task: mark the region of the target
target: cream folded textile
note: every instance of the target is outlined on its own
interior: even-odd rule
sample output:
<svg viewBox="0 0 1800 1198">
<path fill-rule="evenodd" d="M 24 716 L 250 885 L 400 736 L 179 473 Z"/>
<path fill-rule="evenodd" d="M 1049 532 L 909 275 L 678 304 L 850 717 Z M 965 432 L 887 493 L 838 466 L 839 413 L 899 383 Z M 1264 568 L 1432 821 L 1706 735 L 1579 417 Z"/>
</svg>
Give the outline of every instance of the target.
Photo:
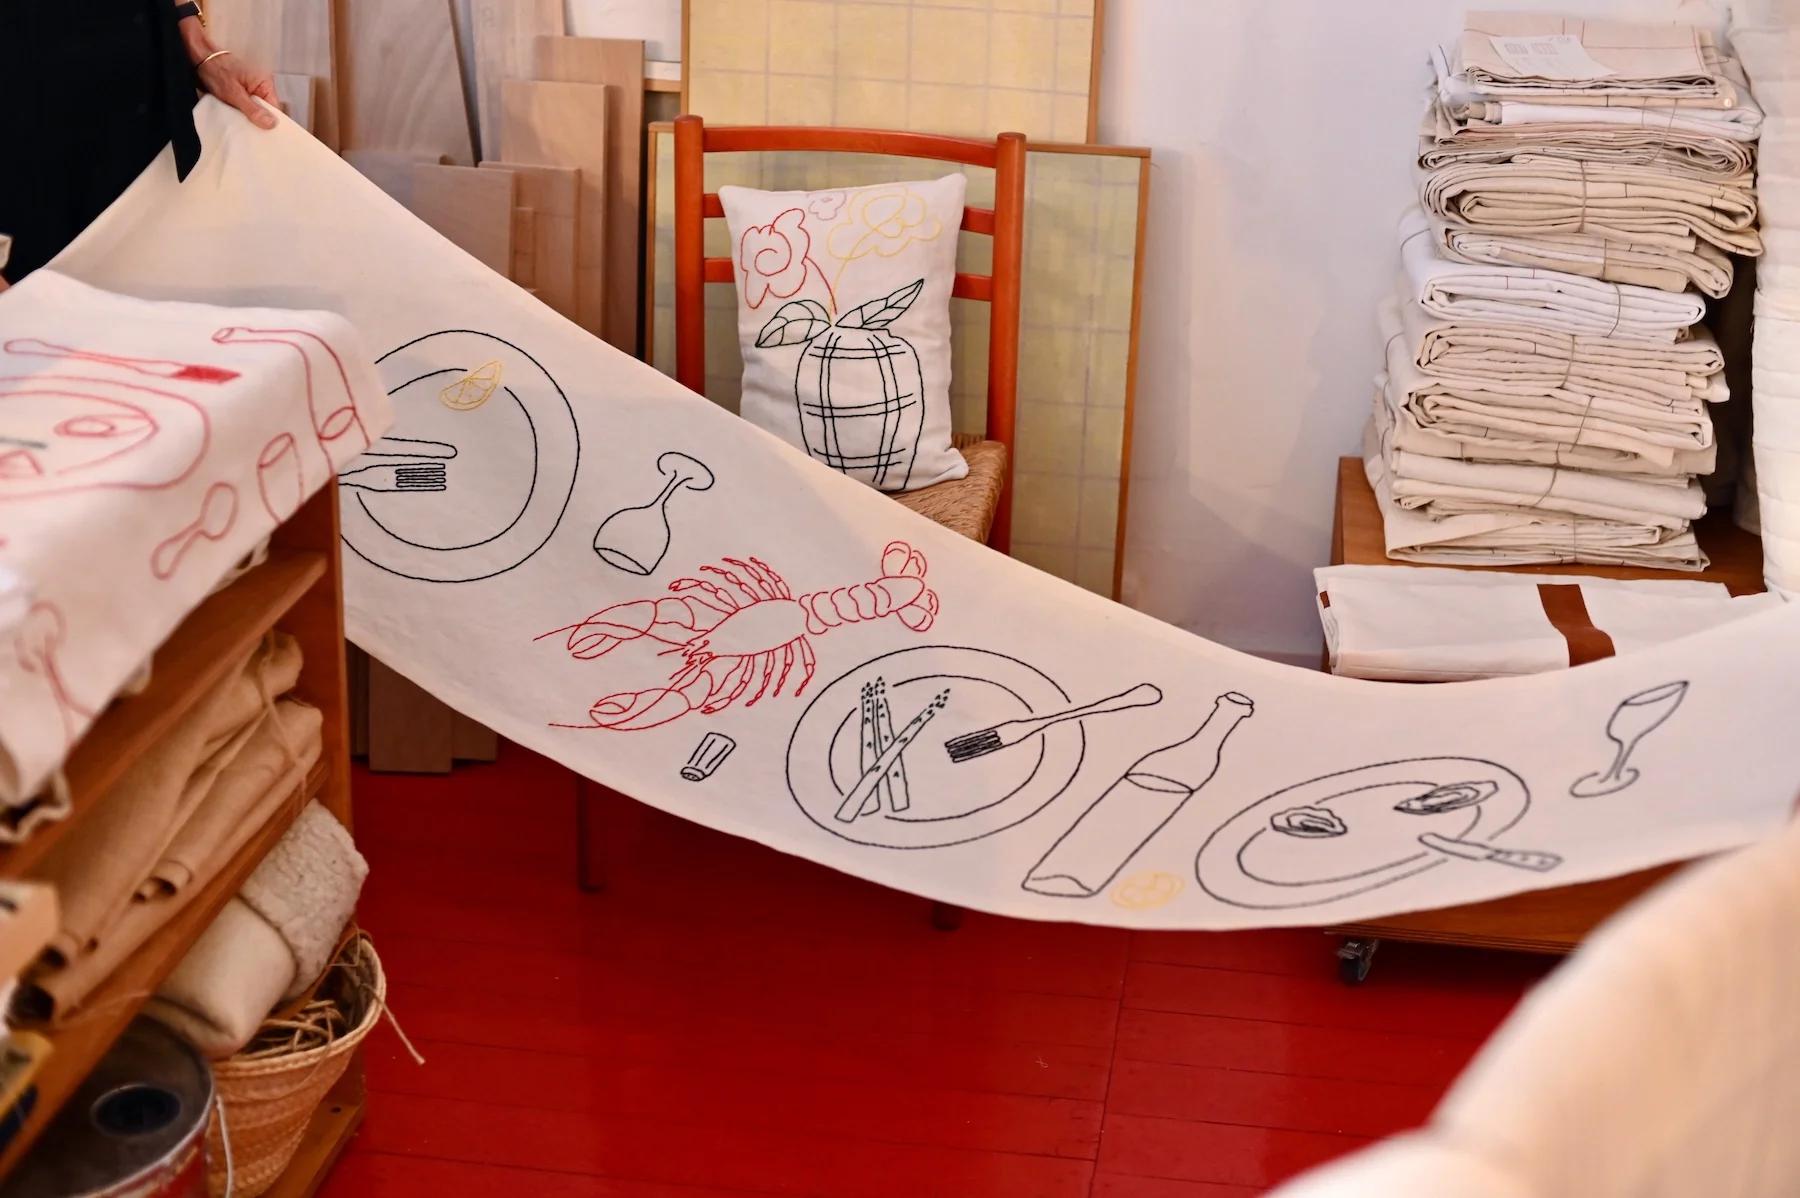
<svg viewBox="0 0 1800 1198">
<path fill-rule="evenodd" d="M 1648 166 L 1711 181 L 1733 181 L 1751 175 L 1759 156 L 1746 141 L 1718 136 L 1580 122 L 1543 126 L 1497 127 L 1456 117 L 1441 104 L 1434 104 L 1427 114 L 1417 164 L 1427 171 L 1455 164 L 1507 162 L 1531 154 L 1603 164 Z"/>
<path fill-rule="evenodd" d="M 1458 46 L 1460 71 L 1472 86 L 1489 95 L 1578 98 L 1611 104 L 1663 100 L 1694 106 L 1728 107 L 1736 102 L 1737 90 L 1723 72 L 1725 55 L 1716 46 L 1711 32 L 1698 26 L 1668 23 L 1656 24 L 1583 19 L 1543 13 L 1481 11 L 1468 13 Z M 1523 39 L 1529 52 L 1555 38 L 1573 38 L 1580 52 L 1555 54 L 1551 63 L 1539 58 L 1528 62 L 1508 53 L 1510 39 Z"/>
<path fill-rule="evenodd" d="M 1705 316 L 1705 302 L 1697 295 L 1672 293 L 1680 290 L 1600 280 L 1591 272 L 1539 269 L 1534 265 L 1440 256 L 1439 249 L 1453 249 L 1444 230 L 1415 205 L 1402 216 L 1398 229 L 1407 294 L 1433 316 L 1466 323 L 1514 325 L 1560 332 L 1673 342 Z"/>
<path fill-rule="evenodd" d="M 1320 614 L 1334 674 L 1380 680 L 1456 681 L 1548 671 L 1572 665 L 1571 631 L 1559 626 L 1540 587 L 1568 588 L 1577 591 L 1590 629 L 1603 633 L 1613 652 L 1621 654 L 1703 630 L 1782 602 L 1769 594 L 1734 598 L 1722 583 L 1681 580 L 1625 581 L 1578 576 L 1517 574 L 1411 567 L 1340 565 L 1315 569 Z"/>
<path fill-rule="evenodd" d="M 1466 443 L 1466 457 L 1511 461 L 1509 450 L 1522 447 L 1592 449 L 1634 455 L 1655 472 L 1669 473 L 1677 455 L 1707 450 L 1714 445 L 1712 423 L 1701 396 L 1660 401 L 1617 393 L 1607 394 L 1573 379 L 1573 363 L 1566 364 L 1570 380 L 1503 373 L 1504 365 L 1486 375 L 1452 371 L 1433 361 L 1422 367 L 1420 360 L 1457 334 L 1429 323 L 1414 305 L 1384 304 L 1379 317 L 1387 348 L 1387 388 L 1421 428 Z M 1707 397 L 1724 395 L 1721 374 L 1704 379 Z M 1597 466 L 1591 456 L 1580 465 Z M 1552 458 L 1567 466 L 1578 463 Z"/>
<path fill-rule="evenodd" d="M 1432 428 L 1425 427 L 1399 385 L 1384 371 L 1376 380 L 1376 406 L 1388 408 L 1393 427 L 1393 448 L 1444 458 L 1560 466 L 1633 475 L 1670 477 L 1704 475 L 1716 468 L 1716 443 L 1702 450 L 1678 451 L 1667 461 L 1655 460 L 1636 453 L 1590 445 L 1570 446 L 1547 443 L 1530 435 L 1514 437 L 1499 436 L 1491 430 L 1474 430 L 1451 426 L 1455 432 L 1472 438 L 1464 440 L 1440 430 L 1447 426 L 1434 418 Z M 1420 404 L 1420 409 L 1436 417 L 1438 405 Z"/>
<path fill-rule="evenodd" d="M 1677 250 L 1692 236 L 1731 253 L 1754 256 L 1762 249 L 1755 227 L 1757 208 L 1755 191 L 1748 178 L 1729 184 L 1684 177 L 1653 166 L 1591 164 L 1536 154 L 1524 154 L 1507 163 L 1460 163 L 1421 174 L 1420 201 L 1427 212 L 1466 227 L 1534 236 L 1549 234 L 1590 234 L 1622 242 L 1655 244 Z"/>
<path fill-rule="evenodd" d="M 1704 491 L 1691 481 L 1631 478 L 1570 469 L 1532 465 L 1467 462 L 1396 451 L 1390 461 L 1394 499 L 1405 508 L 1426 508 L 1433 514 L 1456 514 L 1502 510 L 1544 510 L 1622 523 L 1642 524 L 1678 531 L 1706 513 Z"/>
<path fill-rule="evenodd" d="M 317 801 L 307 804 L 295 822 L 159 989 L 145 1012 L 167 1024 L 210 1058 L 226 1057 L 243 1048 L 274 1006 L 305 991 L 324 971 L 354 909 L 369 868 L 340 823 Z"/>
<path fill-rule="evenodd" d="M 1530 234 L 1477 230 L 1440 221 L 1433 230 L 1437 248 L 1449 258 L 1465 262 L 1539 269 L 1681 294 L 1691 287 L 1716 299 L 1728 293 L 1735 273 L 1731 259 L 1719 248 L 1694 236 L 1682 244 L 1654 246 L 1590 233 Z"/>
<path fill-rule="evenodd" d="M 1382 514 L 1386 554 L 1397 560 L 1446 565 L 1565 564 L 1625 565 L 1697 571 L 1709 564 L 1690 528 L 1672 529 L 1648 524 L 1577 518 L 1562 513 L 1518 508 L 1435 517 L 1424 511 L 1400 507 L 1392 491 L 1388 459 L 1393 452 L 1393 420 L 1387 405 L 1379 405 L 1365 433 L 1364 468 Z"/>
</svg>

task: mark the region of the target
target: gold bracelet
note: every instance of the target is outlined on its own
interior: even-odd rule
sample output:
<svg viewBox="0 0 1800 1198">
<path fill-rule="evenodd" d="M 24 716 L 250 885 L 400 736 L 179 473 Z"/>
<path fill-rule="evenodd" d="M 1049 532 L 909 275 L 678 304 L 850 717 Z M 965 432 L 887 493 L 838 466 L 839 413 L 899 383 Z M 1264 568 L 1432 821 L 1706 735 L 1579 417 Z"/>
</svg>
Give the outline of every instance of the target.
<svg viewBox="0 0 1800 1198">
<path fill-rule="evenodd" d="M 195 66 L 196 71 L 203 67 L 208 63 L 221 56 L 232 53 L 230 50 L 222 49 L 213 51 L 201 59 Z"/>
</svg>

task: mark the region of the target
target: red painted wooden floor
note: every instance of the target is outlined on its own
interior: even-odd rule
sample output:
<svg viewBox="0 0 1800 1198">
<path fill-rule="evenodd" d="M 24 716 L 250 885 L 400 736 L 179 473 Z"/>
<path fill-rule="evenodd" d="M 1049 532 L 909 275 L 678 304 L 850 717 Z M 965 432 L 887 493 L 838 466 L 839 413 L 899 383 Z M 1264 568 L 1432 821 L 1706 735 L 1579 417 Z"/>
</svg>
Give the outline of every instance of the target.
<svg viewBox="0 0 1800 1198">
<path fill-rule="evenodd" d="M 889 1198 L 1238 1198 L 1419 1119 L 1544 965 L 1525 958 L 1386 945 L 1368 984 L 1350 989 L 1336 979 L 1330 941 L 1315 932 L 1150 934 L 969 916 L 959 932 L 933 931 L 927 903 L 623 801 L 608 810 L 610 890 L 586 896 L 574 887 L 573 792 L 568 774 L 512 747 L 499 762 L 432 779 L 358 774 L 356 834 L 373 866 L 362 913 L 388 967 L 392 1008 L 429 1063 L 415 1067 L 385 1026 L 371 1040 L 367 1124 L 323 1193 L 328 1198 L 500 1195 L 690 1198 L 764 1194 Z"/>
</svg>

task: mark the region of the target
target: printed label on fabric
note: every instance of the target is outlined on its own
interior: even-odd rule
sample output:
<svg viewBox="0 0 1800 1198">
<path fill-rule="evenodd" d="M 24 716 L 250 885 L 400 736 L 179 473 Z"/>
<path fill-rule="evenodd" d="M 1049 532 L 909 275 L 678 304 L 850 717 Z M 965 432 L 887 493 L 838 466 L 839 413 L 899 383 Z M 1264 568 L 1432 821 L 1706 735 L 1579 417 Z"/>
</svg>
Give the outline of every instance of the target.
<svg viewBox="0 0 1800 1198">
<path fill-rule="evenodd" d="M 1609 77 L 1617 73 L 1591 56 L 1576 36 L 1564 34 L 1530 37 L 1510 37 L 1494 36 L 1489 39 L 1497 55 L 1520 75 L 1556 80 L 1580 80 Z"/>
</svg>

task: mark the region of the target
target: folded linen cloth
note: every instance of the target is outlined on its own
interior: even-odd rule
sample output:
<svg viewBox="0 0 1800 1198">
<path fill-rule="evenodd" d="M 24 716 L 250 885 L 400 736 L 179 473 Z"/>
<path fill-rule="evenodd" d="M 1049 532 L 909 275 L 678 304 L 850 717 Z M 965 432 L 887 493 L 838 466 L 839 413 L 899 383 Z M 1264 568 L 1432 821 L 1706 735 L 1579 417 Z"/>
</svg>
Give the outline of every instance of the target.
<svg viewBox="0 0 1800 1198">
<path fill-rule="evenodd" d="M 1571 446 L 1547 443 L 1530 436 L 1506 437 L 1487 429 L 1477 439 L 1459 439 L 1440 430 L 1446 426 L 1434 420 L 1433 427 L 1426 428 L 1403 392 L 1384 371 L 1376 380 L 1376 405 L 1390 407 L 1394 448 L 1418 454 L 1455 459 L 1558 466 L 1624 474 L 1673 478 L 1708 474 L 1716 468 L 1717 444 L 1701 450 L 1676 451 L 1666 463 L 1635 453 L 1589 445 Z M 1420 404 L 1420 410 L 1437 415 L 1434 404 Z M 1457 428 L 1453 431 L 1468 438 L 1473 429 Z"/>
<path fill-rule="evenodd" d="M 1750 88 L 1743 64 L 1734 56 L 1715 58 L 1718 73 L 1734 90 L 1733 102 L 1722 106 L 1640 97 L 1510 96 L 1483 89 L 1461 72 L 1456 50 L 1437 47 L 1432 54 L 1436 85 L 1436 101 L 1451 119 L 1470 128 L 1517 130 L 1534 126 L 1600 125 L 1610 129 L 1637 129 L 1679 136 L 1715 137 L 1747 142 L 1756 140 L 1766 117 L 1762 107 Z"/>
<path fill-rule="evenodd" d="M 95 949 L 108 928 L 117 922 L 190 820 L 207 808 L 222 771 L 230 768 L 259 730 L 262 717 L 275 698 L 295 686 L 301 666 L 298 642 L 282 632 L 267 638 L 160 743 L 140 757 L 90 810 L 78 829 L 61 840 L 47 856 L 37 875 L 57 887 L 62 911 L 61 928 L 49 947 L 54 956 L 69 962 Z"/>
<path fill-rule="evenodd" d="M 1594 99 L 1608 104 L 1668 100 L 1694 106 L 1728 107 L 1736 103 L 1736 89 L 1724 73 L 1724 58 L 1710 31 L 1697 26 L 1593 20 L 1534 12 L 1469 12 L 1458 44 L 1459 70 L 1473 88 L 1490 95 Z"/>
<path fill-rule="evenodd" d="M 1394 439 L 1389 408 L 1382 404 L 1364 434 L 1364 468 L 1382 515 L 1386 554 L 1395 560 L 1444 565 L 1571 564 L 1618 565 L 1698 571 L 1710 564 L 1690 528 L 1673 529 L 1646 524 L 1579 518 L 1560 513 L 1517 508 L 1442 516 L 1400 507 L 1392 491 L 1388 461 Z"/>
<path fill-rule="evenodd" d="M 1678 531 L 1706 513 L 1704 491 L 1690 480 L 1641 479 L 1562 468 L 1530 465 L 1466 462 L 1396 451 L 1391 461 L 1393 497 L 1404 508 L 1425 508 L 1433 515 L 1492 511 L 1543 510 L 1621 523 L 1641 524 Z"/>
<path fill-rule="evenodd" d="M 1724 396 L 1722 374 L 1703 380 L 1704 394 L 1662 401 L 1618 393 L 1604 394 L 1575 380 L 1530 378 L 1523 375 L 1453 373 L 1434 362 L 1419 364 L 1439 344 L 1441 328 L 1430 325 L 1416 307 L 1384 303 L 1379 320 L 1387 343 L 1387 389 L 1420 427 L 1466 444 L 1465 458 L 1515 461 L 1514 449 L 1594 448 L 1632 455 L 1662 473 L 1674 464 L 1675 454 L 1707 450 L 1714 445 L 1713 428 L 1704 400 Z"/>
<path fill-rule="evenodd" d="M 1748 615 L 1782 601 L 1769 594 L 1733 598 L 1723 583 L 1695 581 L 1634 581 L 1409 567 L 1339 565 L 1314 570 L 1320 615 L 1334 673 L 1373 680 L 1454 681 L 1544 672 L 1664 642 Z"/>
<path fill-rule="evenodd" d="M 1759 156 L 1747 142 L 1731 138 L 1581 122 L 1542 126 L 1498 127 L 1455 117 L 1440 103 L 1427 112 L 1417 164 L 1427 171 L 1462 163 L 1504 163 L 1531 154 L 1603 164 L 1648 166 L 1709 181 L 1730 182 L 1751 175 Z"/>
<path fill-rule="evenodd" d="M 1441 222 L 1432 231 L 1437 247 L 1446 257 L 1463 262 L 1540 269 L 1679 294 L 1691 287 L 1715 299 L 1729 293 L 1734 275 L 1732 260 L 1720 249 L 1693 236 L 1680 245 L 1623 241 L 1592 233 L 1526 234 L 1477 230 Z"/>
<path fill-rule="evenodd" d="M 1724 387 L 1713 385 L 1724 370 L 1724 357 L 1712 335 L 1700 329 L 1692 339 L 1670 345 L 1648 345 L 1616 339 L 1554 333 L 1550 331 L 1442 323 L 1426 326 L 1415 356 L 1420 369 L 1430 376 L 1478 379 L 1517 386 L 1548 387 L 1653 404 L 1684 404 L 1688 402 L 1722 402 L 1727 396 Z"/>
<path fill-rule="evenodd" d="M 211 845 L 211 855 L 196 864 L 194 885 L 144 898 L 135 895 L 88 950 L 71 959 L 49 960 L 33 970 L 21 992 L 20 1003 L 29 1017 L 63 1023 L 75 1015 L 96 987 L 203 890 L 204 886 L 283 805 L 290 803 L 322 752 L 322 718 L 318 709 L 288 699 L 273 704 L 235 758 L 220 771 L 204 798 L 205 805 L 233 813 L 225 838 Z"/>
<path fill-rule="evenodd" d="M 369 868 L 347 832 L 331 813 L 315 801 L 308 806 L 164 983 L 145 1009 L 214 1060 L 234 1054 L 247 1043 L 273 1007 L 304 992 L 324 971 L 354 910 Z"/>
<path fill-rule="evenodd" d="M 1756 230 L 1757 200 L 1749 181 L 1724 183 L 1688 178 L 1653 167 L 1588 163 L 1525 153 L 1508 163 L 1458 163 L 1420 174 L 1420 201 L 1428 213 L 1464 227 L 1526 235 L 1589 234 L 1621 242 L 1650 243 L 1677 250 L 1696 237 L 1726 252 L 1754 256 L 1762 250 Z"/>
<path fill-rule="evenodd" d="M 1403 213 L 1398 229 L 1407 295 L 1431 315 L 1458 322 L 1540 328 L 1557 332 L 1673 342 L 1705 316 L 1705 301 L 1692 294 L 1671 294 L 1681 288 L 1656 288 L 1604 281 L 1584 272 L 1566 273 L 1556 269 L 1538 269 L 1533 265 L 1441 257 L 1438 248 L 1452 248 L 1441 231 L 1416 204 Z"/>
</svg>

